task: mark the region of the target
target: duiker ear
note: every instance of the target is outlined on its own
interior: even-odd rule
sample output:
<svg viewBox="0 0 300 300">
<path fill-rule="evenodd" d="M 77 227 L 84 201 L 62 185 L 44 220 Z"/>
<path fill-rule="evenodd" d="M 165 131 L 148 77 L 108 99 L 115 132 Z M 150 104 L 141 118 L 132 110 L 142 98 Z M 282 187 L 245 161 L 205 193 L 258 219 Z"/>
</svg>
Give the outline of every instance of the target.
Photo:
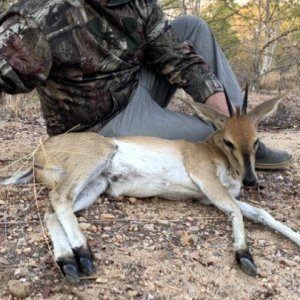
<svg viewBox="0 0 300 300">
<path fill-rule="evenodd" d="M 182 101 L 186 103 L 190 106 L 191 106 L 196 115 L 204 121 L 211 124 L 218 129 L 224 128 L 224 124 L 228 118 L 229 117 L 225 115 L 209 107 L 209 106 L 202 103 L 190 102 L 184 100 Z"/>
<path fill-rule="evenodd" d="M 269 116 L 274 113 L 277 109 L 279 104 L 282 99 L 282 95 L 278 97 L 274 98 L 267 101 L 261 104 L 256 107 L 250 112 L 248 114 L 249 117 L 253 119 L 256 125 L 261 121 Z"/>
</svg>

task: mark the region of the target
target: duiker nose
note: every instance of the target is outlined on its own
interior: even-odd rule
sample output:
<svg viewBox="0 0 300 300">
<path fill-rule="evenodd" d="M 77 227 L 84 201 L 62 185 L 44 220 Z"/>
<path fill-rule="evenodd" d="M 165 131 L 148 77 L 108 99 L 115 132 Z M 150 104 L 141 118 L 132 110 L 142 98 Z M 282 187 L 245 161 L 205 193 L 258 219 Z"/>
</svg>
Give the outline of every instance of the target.
<svg viewBox="0 0 300 300">
<path fill-rule="evenodd" d="M 248 187 L 252 186 L 255 186 L 257 181 L 255 177 L 250 177 L 252 178 L 244 178 L 242 182 L 244 184 L 242 185 Z"/>
</svg>

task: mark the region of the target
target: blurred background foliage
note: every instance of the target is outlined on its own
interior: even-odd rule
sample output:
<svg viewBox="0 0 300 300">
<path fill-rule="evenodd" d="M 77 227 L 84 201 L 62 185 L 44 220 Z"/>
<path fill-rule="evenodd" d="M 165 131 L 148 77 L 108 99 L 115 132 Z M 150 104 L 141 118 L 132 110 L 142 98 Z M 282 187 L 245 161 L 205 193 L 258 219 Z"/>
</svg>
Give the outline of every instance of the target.
<svg viewBox="0 0 300 300">
<path fill-rule="evenodd" d="M 188 14 L 203 18 L 209 24 L 215 35 L 221 47 L 230 61 L 241 85 L 248 81 L 252 82 L 252 86 L 257 89 L 266 88 L 279 89 L 292 87 L 300 82 L 299 78 L 300 50 L 300 0 L 158 0 L 168 18 L 173 19 L 177 16 Z M 0 0 L 0 11 L 3 12 L 16 0 Z"/>
<path fill-rule="evenodd" d="M 190 14 L 203 18 L 209 24 L 215 35 L 221 47 L 230 61 L 239 80 L 242 85 L 247 81 L 252 82 L 252 86 L 257 89 L 266 88 L 278 89 L 289 88 L 299 84 L 300 42 L 300 0 L 159 0 L 159 1 L 165 12 L 171 19 L 179 15 Z"/>
</svg>

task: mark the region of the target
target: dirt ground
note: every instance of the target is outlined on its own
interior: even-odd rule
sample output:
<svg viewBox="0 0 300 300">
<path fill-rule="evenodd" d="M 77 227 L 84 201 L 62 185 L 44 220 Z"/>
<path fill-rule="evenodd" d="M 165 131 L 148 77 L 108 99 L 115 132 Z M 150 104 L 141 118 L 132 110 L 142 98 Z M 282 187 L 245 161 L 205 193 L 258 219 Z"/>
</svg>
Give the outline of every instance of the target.
<svg viewBox="0 0 300 300">
<path fill-rule="evenodd" d="M 24 296 L 28 299 L 173 299 L 181 300 L 202 299 L 300 299 L 300 257 L 299 246 L 260 225 L 245 220 L 245 225 L 254 258 L 259 270 L 259 276 L 254 278 L 248 276 L 241 271 L 234 260 L 231 225 L 223 213 L 210 206 L 203 206 L 197 201 L 174 202 L 155 198 L 143 200 L 132 198 L 111 199 L 104 195 L 88 210 L 78 216 L 80 225 L 88 239 L 96 260 L 97 273 L 92 278 L 83 279 L 79 285 L 71 285 L 66 282 L 53 262 L 49 240 L 45 234 L 41 220 L 48 204 L 47 191 L 40 186 L 26 185 L 15 187 L 0 188 L 0 299 L 15 299 L 14 295 Z M 295 163 L 284 171 L 258 172 L 259 185 L 255 188 L 242 190 L 239 199 L 264 208 L 269 211 L 279 220 L 296 230 L 300 231 L 300 111 L 299 92 L 289 91 L 277 115 L 260 126 L 261 138 L 270 145 L 291 151 L 295 156 Z M 0 177 L 30 163 L 30 154 L 46 135 L 43 120 L 40 115 L 37 100 L 29 101 L 21 110 L 2 103 L 0 110 Z M 259 94 L 252 93 L 250 97 L 252 106 L 273 96 L 269 93 Z M 182 95 L 178 94 L 172 103 L 172 108 L 186 112 L 187 108 L 178 100 Z"/>
</svg>

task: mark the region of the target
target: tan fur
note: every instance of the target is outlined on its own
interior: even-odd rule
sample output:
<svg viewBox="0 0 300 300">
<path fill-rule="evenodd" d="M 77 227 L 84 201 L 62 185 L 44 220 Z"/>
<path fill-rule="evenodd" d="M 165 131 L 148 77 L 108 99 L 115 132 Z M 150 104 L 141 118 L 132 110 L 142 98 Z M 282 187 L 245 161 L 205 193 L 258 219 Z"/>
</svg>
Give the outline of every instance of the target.
<svg viewBox="0 0 300 300">
<path fill-rule="evenodd" d="M 34 156 L 35 174 L 37 182 L 41 182 L 49 187 L 54 188 L 68 176 L 76 177 L 76 180 L 84 179 L 100 159 L 107 159 L 113 154 L 114 148 L 109 140 L 95 133 L 87 133 L 83 134 L 79 133 L 73 133 L 56 136 L 49 139 L 38 148 Z M 74 174 L 74 170 L 77 174 Z"/>
</svg>

